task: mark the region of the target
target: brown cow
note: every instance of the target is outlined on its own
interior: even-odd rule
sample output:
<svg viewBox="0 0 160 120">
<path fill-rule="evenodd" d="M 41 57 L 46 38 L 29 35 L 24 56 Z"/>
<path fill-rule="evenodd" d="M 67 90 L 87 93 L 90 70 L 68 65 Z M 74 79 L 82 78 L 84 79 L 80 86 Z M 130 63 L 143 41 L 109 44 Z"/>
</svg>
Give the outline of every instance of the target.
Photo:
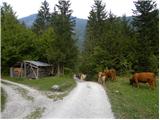
<svg viewBox="0 0 160 120">
<path fill-rule="evenodd" d="M 20 77 L 23 73 L 23 69 L 21 68 L 14 68 L 14 70 L 15 76 Z"/>
<path fill-rule="evenodd" d="M 112 68 L 113 69 L 105 70 L 104 71 L 105 75 L 106 73 L 106 78 L 111 78 L 112 80 L 116 80 L 116 70 Z"/>
<path fill-rule="evenodd" d="M 106 79 L 111 78 L 113 80 L 117 79 L 116 78 L 116 70 L 115 69 L 112 69 L 108 70 L 104 70 L 103 72 L 99 72 L 98 75 L 98 81 L 99 83 L 104 85 L 106 80 Z"/>
<path fill-rule="evenodd" d="M 143 72 L 139 73 L 135 73 L 131 79 L 130 80 L 130 84 L 133 85 L 135 84 L 138 88 L 139 86 L 139 82 L 144 83 L 148 83 L 151 88 L 154 88 L 156 85 L 156 78 L 154 73 L 150 72 Z"/>
</svg>

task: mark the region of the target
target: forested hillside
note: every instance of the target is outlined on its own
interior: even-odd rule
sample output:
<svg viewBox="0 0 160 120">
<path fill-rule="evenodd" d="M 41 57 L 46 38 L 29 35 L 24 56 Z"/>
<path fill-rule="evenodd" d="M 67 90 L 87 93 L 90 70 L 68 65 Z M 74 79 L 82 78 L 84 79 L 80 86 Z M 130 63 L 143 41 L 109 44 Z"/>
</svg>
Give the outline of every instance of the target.
<svg viewBox="0 0 160 120">
<path fill-rule="evenodd" d="M 105 4 L 100 0 L 94 2 L 94 6 L 93 4 L 92 9 L 89 14 L 87 26 L 86 31 L 86 37 L 84 45 L 84 49 L 82 55 L 83 56 L 81 60 L 80 70 L 84 72 L 93 77 L 95 75 L 100 71 L 102 71 L 107 68 L 113 68 L 117 70 L 118 74 L 138 72 L 145 71 L 150 71 L 158 73 L 158 58 L 159 60 L 158 53 L 159 55 L 158 48 L 159 41 L 158 39 L 159 33 L 158 31 L 159 11 L 156 7 L 156 3 L 152 1 L 141 1 L 133 2 L 136 8 L 133 12 L 133 19 L 131 22 L 123 15 L 122 19 L 117 17 L 111 12 L 108 13 L 105 9 Z"/>
<path fill-rule="evenodd" d="M 46 0 L 42 4 L 40 9 L 37 15 L 33 15 L 20 20 L 21 21 L 25 19 L 24 23 L 19 21 L 16 16 L 16 13 L 8 3 L 3 3 L 1 8 L 2 32 L 2 72 L 9 72 L 9 67 L 18 61 L 27 60 L 37 60 L 47 62 L 53 64 L 56 68 L 58 74 L 63 74 L 65 66 L 66 67 L 74 71 L 74 70 L 85 73 L 89 76 L 96 76 L 97 72 L 101 71 L 107 68 L 115 68 L 119 74 L 146 71 L 150 71 L 158 73 L 159 46 L 159 11 L 156 6 L 156 3 L 152 1 L 141 1 L 133 2 L 136 8 L 134 11 L 130 21 L 127 16 L 117 17 L 111 12 L 106 11 L 105 4 L 100 0 L 95 0 L 88 17 L 88 20 L 80 19 L 72 17 L 71 1 L 59 1 L 55 6 L 54 12 L 50 13 L 49 11 L 50 7 Z M 80 52 L 76 44 L 80 45 L 81 50 Z M 30 26 L 29 28 L 25 25 Z"/>
<path fill-rule="evenodd" d="M 83 43 L 85 38 L 85 34 L 87 21 L 88 20 L 74 17 L 75 19 L 75 27 L 74 28 L 77 40 L 77 44 L 80 49 L 82 49 Z M 32 15 L 24 17 L 19 19 L 20 22 L 25 24 L 26 26 L 27 27 L 31 28 L 35 20 L 36 20 L 37 14 L 32 14 Z"/>
<path fill-rule="evenodd" d="M 53 13 L 49 13 L 49 5 L 47 1 L 45 0 L 42 4 L 37 16 L 31 28 L 26 27 L 24 23 L 20 23 L 17 18 L 16 16 L 16 12 L 14 11 L 13 10 L 11 6 L 6 3 L 3 3 L 1 10 L 2 16 L 1 14 L 2 26 L 2 73 L 9 73 L 9 67 L 16 63 L 17 61 L 30 60 L 37 60 L 47 62 L 54 65 L 54 69 L 55 67 L 57 71 L 57 75 L 64 74 L 64 67 L 74 70 L 75 68 L 76 60 L 77 62 L 78 49 L 76 45 L 76 39 L 74 30 L 75 24 L 75 20 L 72 16 L 72 11 L 70 7 L 70 1 L 60 1 L 55 5 L 55 9 Z"/>
<path fill-rule="evenodd" d="M 75 17 L 75 20 L 76 24 L 74 30 L 75 28 L 75 32 L 77 40 L 77 44 L 80 49 L 81 50 L 82 50 L 85 37 L 86 31 L 87 19 L 83 19 Z M 36 20 L 37 14 L 33 14 L 28 16 L 27 16 L 19 19 L 20 22 L 25 24 L 27 28 L 28 27 L 31 28 L 35 20 Z M 126 16 L 126 20 L 128 21 L 128 24 L 131 24 L 132 18 L 131 16 Z M 121 19 L 123 18 L 121 17 L 120 17 Z"/>
</svg>

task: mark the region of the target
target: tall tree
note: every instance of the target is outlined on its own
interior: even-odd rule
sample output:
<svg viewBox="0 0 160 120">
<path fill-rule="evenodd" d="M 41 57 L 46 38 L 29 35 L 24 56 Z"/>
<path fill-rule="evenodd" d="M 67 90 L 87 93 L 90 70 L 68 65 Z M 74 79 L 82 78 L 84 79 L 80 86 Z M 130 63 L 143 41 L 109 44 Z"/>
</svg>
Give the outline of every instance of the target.
<svg viewBox="0 0 160 120">
<path fill-rule="evenodd" d="M 2 72 L 7 71 L 8 73 L 8 70 L 9 66 L 13 65 L 15 62 L 24 60 L 25 59 L 30 59 L 35 57 L 34 54 L 34 47 L 35 45 L 33 39 L 34 41 L 35 37 L 31 30 L 27 29 L 24 25 L 20 24 L 15 15 L 15 12 L 13 11 L 11 6 L 6 3 L 3 3 L 3 5 L 1 8 L 1 18 L 2 24 L 1 28 L 2 36 L 1 46 L 2 50 Z"/>
<path fill-rule="evenodd" d="M 71 68 L 73 67 L 77 57 L 77 49 L 74 38 L 72 37 L 75 35 L 73 30 L 74 24 L 75 26 L 75 21 L 71 15 L 72 15 L 72 11 L 70 8 L 71 3 L 70 2 L 69 0 L 67 1 L 63 0 L 59 0 L 58 4 L 56 4 L 56 6 L 52 15 L 51 23 L 55 31 L 56 36 L 56 40 L 54 42 L 54 47 L 55 45 L 54 51 L 55 49 L 54 54 L 55 52 L 57 57 L 56 62 L 56 63 L 58 71 L 58 75 L 62 73 L 64 73 L 64 66 L 67 66 Z"/>
<path fill-rule="evenodd" d="M 105 30 L 104 28 L 107 17 L 107 12 L 105 10 L 105 4 L 103 4 L 102 0 L 95 0 L 91 10 L 89 14 L 86 33 L 86 38 L 84 42 L 83 60 L 82 61 L 82 68 L 81 70 L 91 75 L 95 74 L 96 72 L 102 69 L 100 64 L 104 64 L 99 61 L 103 58 L 101 57 L 104 52 L 102 48 L 101 49 L 101 44 L 104 39 L 103 40 L 104 36 Z"/>
<path fill-rule="evenodd" d="M 38 13 L 37 17 L 34 23 L 33 24 L 33 28 L 32 26 L 33 31 L 39 35 L 41 35 L 48 27 L 50 23 L 50 19 L 49 6 L 48 2 L 45 0 L 46 1 L 42 2 L 42 4 L 41 8 Z"/>
<path fill-rule="evenodd" d="M 156 7 L 157 6 L 155 2 L 156 1 L 148 0 L 143 1 L 141 0 L 136 1 L 138 2 L 134 2 L 136 9 L 137 10 L 133 10 L 134 15 L 133 18 L 133 23 L 134 29 L 137 35 L 138 44 L 137 47 L 137 57 L 138 61 L 137 62 L 137 66 L 135 69 L 139 71 L 152 71 L 152 64 L 150 61 L 150 57 L 153 57 L 153 55 L 158 55 L 158 11 Z"/>
<path fill-rule="evenodd" d="M 95 0 L 94 2 L 94 6 L 93 4 L 92 9 L 89 14 L 87 26 L 86 37 L 85 43 L 86 47 L 85 46 L 86 51 L 92 51 L 95 46 L 99 44 L 99 42 L 103 39 L 102 36 L 102 35 L 104 31 L 104 27 L 105 21 L 107 17 L 107 12 L 105 10 L 105 4 L 103 4 L 101 0 Z"/>
<path fill-rule="evenodd" d="M 125 16 L 123 18 L 119 18 L 112 14 L 110 10 L 108 17 L 104 6 L 101 2 L 97 2 L 101 4 L 103 9 L 98 10 L 102 10 L 100 14 L 104 16 L 102 17 L 97 17 L 97 12 L 94 12 L 99 9 L 98 8 L 94 8 L 97 4 L 92 7 L 89 18 L 87 26 L 87 30 L 85 43 L 84 46 L 85 46 L 82 63 L 81 70 L 88 73 L 88 74 L 92 76 L 96 74 L 98 72 L 103 70 L 107 68 L 114 68 L 120 73 L 124 73 L 131 69 L 132 67 L 132 62 L 134 58 L 134 56 L 133 56 L 135 48 L 133 47 L 135 43 L 134 36 L 127 20 Z M 102 18 L 100 19 L 98 21 L 98 18 Z"/>
</svg>

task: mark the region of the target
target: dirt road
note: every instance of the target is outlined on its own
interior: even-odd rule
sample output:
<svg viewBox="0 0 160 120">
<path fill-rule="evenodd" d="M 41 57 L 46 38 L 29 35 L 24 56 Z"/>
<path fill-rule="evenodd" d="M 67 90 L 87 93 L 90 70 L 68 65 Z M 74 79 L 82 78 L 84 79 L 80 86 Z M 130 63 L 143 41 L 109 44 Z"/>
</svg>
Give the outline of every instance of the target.
<svg viewBox="0 0 160 120">
<path fill-rule="evenodd" d="M 2 84 L 2 86 L 6 92 L 8 97 L 8 98 L 5 110 L 2 113 L 2 118 L 32 118 L 37 112 L 40 113 L 39 118 L 114 118 L 114 116 L 111 110 L 111 106 L 108 98 L 105 91 L 102 86 L 96 83 L 92 82 L 85 82 L 77 81 L 77 85 L 71 92 L 71 93 L 62 100 L 56 101 L 56 102 L 51 99 L 47 98 L 47 97 L 36 90 L 27 86 L 15 83 L 10 82 L 7 84 Z M 24 93 L 26 94 L 19 93 L 18 89 L 22 89 L 28 91 Z M 14 110 L 17 108 L 18 106 L 18 110 Z"/>
</svg>

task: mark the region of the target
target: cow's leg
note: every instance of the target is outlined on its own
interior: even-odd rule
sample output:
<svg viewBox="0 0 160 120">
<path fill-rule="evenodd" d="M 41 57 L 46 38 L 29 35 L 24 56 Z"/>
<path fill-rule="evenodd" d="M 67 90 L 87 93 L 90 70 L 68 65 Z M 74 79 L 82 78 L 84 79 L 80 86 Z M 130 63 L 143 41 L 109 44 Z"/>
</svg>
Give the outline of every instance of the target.
<svg viewBox="0 0 160 120">
<path fill-rule="evenodd" d="M 102 76 L 102 84 L 105 85 L 105 81 L 106 77 L 104 76 Z"/>
<path fill-rule="evenodd" d="M 150 80 L 149 83 L 151 89 L 154 89 L 154 81 Z"/>
<path fill-rule="evenodd" d="M 138 79 L 135 79 L 136 86 L 139 88 Z"/>
<path fill-rule="evenodd" d="M 112 82 L 114 80 L 113 76 L 111 76 Z"/>
<path fill-rule="evenodd" d="M 115 75 L 112 75 L 112 80 L 115 80 Z"/>
<path fill-rule="evenodd" d="M 99 76 L 98 81 L 98 83 L 102 84 L 101 83 L 101 78 Z"/>
</svg>

